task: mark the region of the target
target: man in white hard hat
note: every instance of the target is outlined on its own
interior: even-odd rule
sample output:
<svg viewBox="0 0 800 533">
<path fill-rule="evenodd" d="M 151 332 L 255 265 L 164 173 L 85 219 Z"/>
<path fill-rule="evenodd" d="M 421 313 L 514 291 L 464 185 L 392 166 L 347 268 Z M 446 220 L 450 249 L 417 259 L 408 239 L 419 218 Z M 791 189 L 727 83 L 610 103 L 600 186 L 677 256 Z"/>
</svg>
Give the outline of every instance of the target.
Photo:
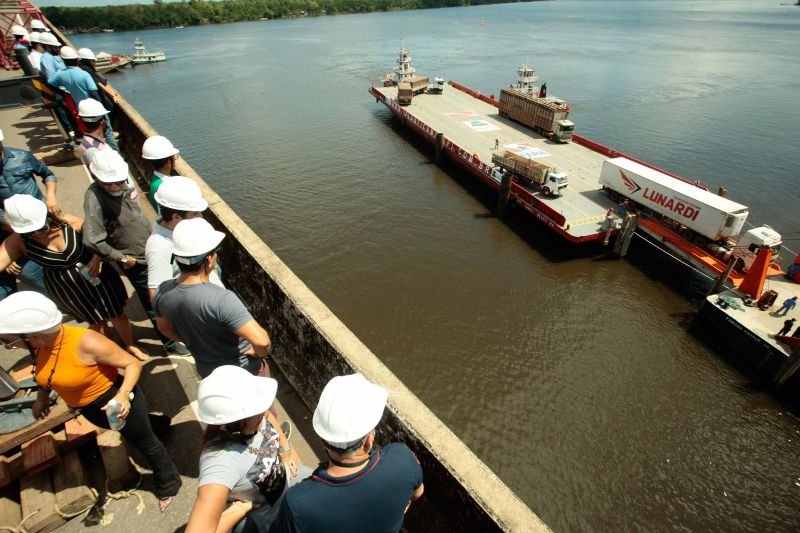
<svg viewBox="0 0 800 533">
<path fill-rule="evenodd" d="M 14 50 L 23 50 L 27 51 L 28 49 L 27 43 L 29 42 L 29 33 L 23 26 L 14 24 L 11 29 L 11 32 L 14 37 L 15 41 L 14 46 Z"/>
<path fill-rule="evenodd" d="M 355 531 L 396 532 L 400 531 L 405 513 L 411 502 L 419 498 L 424 490 L 422 470 L 415 456 L 407 446 L 401 443 L 391 443 L 379 449 L 375 446 L 375 429 L 381 419 L 388 396 L 386 389 L 371 383 L 361 374 L 334 377 L 324 388 L 313 417 L 313 429 L 322 438 L 329 460 L 320 465 L 311 476 L 286 492 L 270 532 L 311 532 L 342 533 Z"/>
<path fill-rule="evenodd" d="M 78 66 L 78 54 L 74 49 L 68 46 L 63 46 L 60 51 L 60 55 L 66 67 L 64 70 L 61 70 L 49 76 L 47 80 L 48 84 L 55 87 L 63 87 L 71 96 L 77 108 L 83 99 L 90 98 L 100 101 L 100 98 L 97 87 L 91 76 Z"/>
<path fill-rule="evenodd" d="M 179 222 L 193 218 L 202 217 L 202 212 L 207 209 L 208 203 L 203 197 L 199 186 L 189 178 L 181 176 L 174 176 L 162 184 L 155 196 L 161 216 L 157 221 L 153 232 L 147 241 L 145 253 L 148 271 L 148 287 L 151 299 L 153 300 L 157 289 L 163 282 L 174 278 L 180 274 L 178 264 L 172 260 L 174 246 L 173 241 L 173 231 Z M 216 270 L 209 274 L 210 282 L 223 288 Z"/>
<path fill-rule="evenodd" d="M 4 147 L 4 138 L 2 130 L 0 130 L 0 204 L 15 194 L 28 194 L 46 203 L 49 213 L 58 214 L 62 211 L 56 196 L 57 188 L 57 179 L 53 172 L 30 152 L 22 149 Z M 46 191 L 44 195 L 36 183 L 34 175 L 39 176 L 42 180 Z M 0 210 L 0 225 L 4 225 L 5 215 Z"/>
<path fill-rule="evenodd" d="M 30 37 L 28 31 L 23 27 L 19 25 L 12 25 L 12 31 L 15 41 L 13 49 L 15 59 L 26 76 L 35 76 L 37 73 L 30 59 L 29 51 L 30 47 Z"/>
<path fill-rule="evenodd" d="M 91 161 L 94 151 L 108 149 L 119 150 L 115 142 L 113 145 L 107 142 L 109 135 L 109 110 L 105 108 L 103 104 L 93 98 L 87 98 L 78 104 L 78 115 L 84 123 L 85 129 L 79 147 L 82 162 L 88 167 Z M 133 180 L 129 177 L 128 184 L 132 200 L 136 200 L 138 196 Z M 113 130 L 110 136 L 113 140 Z"/>
<path fill-rule="evenodd" d="M 202 218 L 192 218 L 178 223 L 173 232 L 173 254 L 181 274 L 175 279 L 166 280 L 157 289 L 154 301 L 158 326 L 162 333 L 170 338 L 183 341 L 195 357 L 198 374 L 205 379 L 217 366 L 234 365 L 244 368 L 253 374 L 269 377 L 269 368 L 265 360 L 271 349 L 271 342 L 267 331 L 259 325 L 236 294 L 231 291 L 209 283 L 209 276 L 215 269 L 219 248 L 225 234 L 216 230 Z M 270 410 L 277 416 L 273 406 Z"/>
<path fill-rule="evenodd" d="M 142 155 L 143 159 L 150 161 L 154 167 L 149 194 L 150 203 L 157 212 L 158 206 L 155 199 L 155 195 L 162 182 L 170 177 L 174 170 L 179 151 L 166 137 L 160 136 L 152 136 L 145 140 L 142 149 Z"/>
<path fill-rule="evenodd" d="M 41 59 L 44 48 L 40 41 L 40 34 L 37 30 L 30 33 L 30 44 L 31 48 L 29 56 L 32 67 L 37 70 L 37 77 L 39 73 Z"/>
<path fill-rule="evenodd" d="M 60 43 L 52 33 L 40 33 L 40 42 L 43 46 L 44 50 L 42 54 L 40 65 L 40 73 L 45 82 L 58 71 L 66 69 L 66 67 L 59 55 L 60 49 Z"/>
<path fill-rule="evenodd" d="M 49 32 L 50 30 L 41 20 L 34 18 L 33 20 L 32 18 L 30 25 L 32 30 L 34 30 L 41 33 L 42 32 Z"/>
<path fill-rule="evenodd" d="M 89 168 L 94 180 L 85 193 L 84 202 L 84 210 L 85 220 L 83 228 L 84 244 L 91 249 L 105 262 L 116 262 L 133 286 L 145 310 L 155 327 L 155 319 L 147 287 L 147 268 L 145 256 L 145 244 L 152 230 L 150 224 L 136 201 L 131 199 L 127 181 L 129 176 L 127 164 L 116 151 L 108 149 L 94 152 Z M 171 340 L 161 337 L 168 353 L 187 355 L 186 348 Z"/>
</svg>

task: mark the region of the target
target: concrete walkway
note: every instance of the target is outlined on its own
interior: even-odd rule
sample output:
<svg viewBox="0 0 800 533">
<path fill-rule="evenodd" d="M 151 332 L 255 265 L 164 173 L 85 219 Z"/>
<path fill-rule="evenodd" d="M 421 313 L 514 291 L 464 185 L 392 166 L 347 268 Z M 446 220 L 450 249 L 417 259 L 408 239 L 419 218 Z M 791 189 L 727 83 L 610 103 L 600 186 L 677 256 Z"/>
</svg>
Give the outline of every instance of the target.
<svg viewBox="0 0 800 533">
<path fill-rule="evenodd" d="M 125 309 L 133 324 L 133 332 L 139 346 L 152 357 L 144 364 L 140 382 L 146 394 L 150 412 L 163 413 L 172 417 L 173 431 L 166 445 L 181 474 L 183 486 L 178 496 L 164 514 L 159 513 L 151 477 L 145 474 L 140 493 L 145 505 L 144 511 L 137 513 L 138 497 L 110 501 L 105 508 L 105 517 L 101 525 L 116 531 L 183 531 L 196 495 L 200 439 L 203 428 L 196 415 L 197 386 L 199 382 L 192 357 L 167 356 L 132 289 L 123 276 L 131 296 Z M 0 109 L 0 126 L 5 134 L 4 146 L 27 149 L 38 155 L 59 149 L 63 141 L 49 112 L 36 106 Z M 303 403 L 281 375 L 276 375 L 279 383 L 277 404 L 281 420 L 290 419 L 294 427 L 291 441 L 305 464 L 315 465 L 323 453 L 310 425 L 310 415 Z M 49 165 L 58 178 L 58 197 L 65 212 L 83 217 L 83 195 L 90 182 L 88 172 L 77 158 L 62 163 Z M 8 370 L 21 368 L 31 363 L 27 351 L 2 348 L 0 352 L 0 366 Z M 78 517 L 63 526 L 60 531 L 86 531 L 87 525 Z M 140 204 L 152 221 L 156 215 L 140 191 Z M 134 450 L 133 460 L 146 472 L 145 463 Z M 278 370 L 271 364 L 273 375 Z"/>
</svg>

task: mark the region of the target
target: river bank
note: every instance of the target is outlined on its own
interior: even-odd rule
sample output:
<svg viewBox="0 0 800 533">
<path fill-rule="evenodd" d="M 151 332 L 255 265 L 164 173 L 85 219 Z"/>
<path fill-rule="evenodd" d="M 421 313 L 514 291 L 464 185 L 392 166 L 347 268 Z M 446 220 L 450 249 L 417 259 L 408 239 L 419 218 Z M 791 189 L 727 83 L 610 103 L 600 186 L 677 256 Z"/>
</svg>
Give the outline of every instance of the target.
<svg viewBox="0 0 800 533">
<path fill-rule="evenodd" d="M 285 19 L 359 13 L 399 11 L 507 3 L 507 0 L 304 0 L 293 2 L 282 0 L 254 0 L 218 1 L 198 0 L 190 2 L 164 2 L 157 0 L 152 4 L 136 4 L 89 7 L 69 7 L 49 6 L 41 9 L 50 22 L 63 29 L 77 33 L 95 33 L 105 31 L 123 31 L 168 28 L 276 19 Z M 521 0 L 525 2 L 545 1 L 541 0 Z"/>
</svg>

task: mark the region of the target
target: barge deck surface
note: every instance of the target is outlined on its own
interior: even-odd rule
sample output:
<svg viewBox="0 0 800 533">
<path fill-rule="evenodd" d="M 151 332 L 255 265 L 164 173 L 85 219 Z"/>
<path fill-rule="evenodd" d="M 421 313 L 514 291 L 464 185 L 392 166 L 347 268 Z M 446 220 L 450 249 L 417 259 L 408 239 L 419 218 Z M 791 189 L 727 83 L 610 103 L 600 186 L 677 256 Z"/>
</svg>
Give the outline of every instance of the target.
<svg viewBox="0 0 800 533">
<path fill-rule="evenodd" d="M 433 130 L 444 134 L 445 140 L 454 143 L 470 154 L 476 154 L 481 161 L 490 162 L 494 149 L 496 137 L 500 142 L 500 148 L 515 149 L 520 145 L 531 148 L 529 153 L 542 152 L 536 159 L 568 174 L 569 186 L 560 197 L 549 197 L 534 187 L 526 188 L 531 195 L 555 212 L 563 215 L 565 221 L 559 230 L 574 241 L 590 240 L 602 237 L 606 210 L 617 206 L 601 189 L 599 178 L 605 156 L 575 142 L 560 144 L 552 141 L 515 122 L 500 117 L 498 108 L 448 85 L 442 94 L 421 94 L 413 97 L 412 103 L 401 108 Z M 388 107 L 392 108 L 392 102 L 397 96 L 397 87 L 373 87 L 374 91 L 384 96 Z"/>
</svg>

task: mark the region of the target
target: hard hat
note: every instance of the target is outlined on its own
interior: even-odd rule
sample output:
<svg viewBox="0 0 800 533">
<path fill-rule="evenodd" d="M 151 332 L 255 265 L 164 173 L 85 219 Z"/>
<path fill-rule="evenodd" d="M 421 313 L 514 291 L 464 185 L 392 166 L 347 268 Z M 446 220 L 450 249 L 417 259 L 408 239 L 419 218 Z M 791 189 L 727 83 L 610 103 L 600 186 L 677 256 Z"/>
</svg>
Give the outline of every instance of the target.
<svg viewBox="0 0 800 533">
<path fill-rule="evenodd" d="M 8 296 L 0 302 L 0 334 L 27 334 L 45 331 L 61 323 L 63 316 L 54 303 L 47 297 L 37 292 L 31 291 L 21 291 Z"/>
<path fill-rule="evenodd" d="M 203 211 L 208 208 L 208 203 L 203 197 L 199 187 L 192 179 L 182 176 L 173 176 L 165 178 L 155 194 L 155 202 L 161 206 L 182 211 Z"/>
<path fill-rule="evenodd" d="M 214 251 L 226 235 L 216 230 L 205 220 L 201 218 L 194 218 L 180 221 L 176 226 L 173 232 L 173 253 L 176 262 L 189 265 L 195 264 L 207 256 L 210 252 Z"/>
<path fill-rule="evenodd" d="M 90 60 L 95 60 L 97 59 L 95 55 L 91 49 L 87 48 L 81 48 L 77 51 L 79 59 Z"/>
<path fill-rule="evenodd" d="M 105 149 L 103 150 L 96 150 L 93 155 L 89 168 L 91 172 L 100 182 L 107 183 L 113 183 L 127 180 L 128 176 L 128 166 L 120 154 L 112 149 Z"/>
<path fill-rule="evenodd" d="M 11 33 L 15 36 L 27 36 L 28 32 L 23 26 L 14 24 L 11 28 Z"/>
<path fill-rule="evenodd" d="M 368 381 L 361 373 L 344 376 L 337 376 L 330 380 L 323 390 L 313 416 L 313 428 L 324 441 L 337 448 L 346 448 L 354 444 L 373 430 L 381 419 L 388 396 L 387 390 Z"/>
<path fill-rule="evenodd" d="M 60 55 L 62 59 L 70 60 L 73 59 L 78 59 L 77 53 L 72 47 L 66 46 L 62 46 L 60 50 Z"/>
<path fill-rule="evenodd" d="M 30 25 L 33 30 L 49 31 L 48 30 L 48 28 L 41 20 L 33 18 L 35 19 L 32 19 Z"/>
<path fill-rule="evenodd" d="M 238 421 L 259 414 L 265 413 L 272 404 L 276 395 L 277 383 L 275 379 L 255 376 L 246 370 L 237 366 L 225 365 L 216 368 L 213 372 L 200 383 L 198 391 L 198 416 L 201 421 L 208 424 L 221 425 Z"/>
<path fill-rule="evenodd" d="M 0 131 L 0 141 L 1 143 L 4 139 L 4 136 L 1 128 Z"/>
<path fill-rule="evenodd" d="M 29 35 L 29 41 L 32 43 L 39 43 L 40 41 L 40 33 L 37 31 L 32 31 Z"/>
<path fill-rule="evenodd" d="M 6 220 L 15 232 L 20 234 L 27 233 L 38 230 L 44 227 L 48 212 L 46 204 L 40 200 L 30 195 L 24 194 L 15 194 L 4 201 L 4 208 L 6 216 Z"/>
<path fill-rule="evenodd" d="M 149 160 L 159 160 L 168 158 L 179 153 L 179 152 L 167 138 L 162 136 L 151 136 L 143 142 L 142 151 L 142 158 Z"/>
<path fill-rule="evenodd" d="M 78 103 L 78 116 L 91 122 L 97 122 L 104 116 L 110 112 L 110 111 L 105 108 L 102 103 L 92 98 L 86 98 Z M 95 119 L 97 120 L 90 120 Z"/>
<path fill-rule="evenodd" d="M 40 43 L 50 46 L 60 46 L 60 43 L 56 37 L 51 33 L 41 33 L 40 38 Z"/>
</svg>

